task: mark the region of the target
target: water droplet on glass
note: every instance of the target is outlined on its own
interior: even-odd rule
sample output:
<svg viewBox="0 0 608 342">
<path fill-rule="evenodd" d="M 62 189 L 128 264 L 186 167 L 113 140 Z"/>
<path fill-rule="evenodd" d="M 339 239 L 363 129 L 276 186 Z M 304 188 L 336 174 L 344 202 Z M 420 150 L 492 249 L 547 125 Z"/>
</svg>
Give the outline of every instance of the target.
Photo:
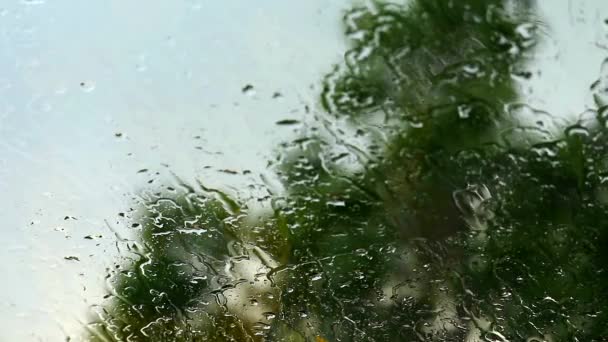
<svg viewBox="0 0 608 342">
<path fill-rule="evenodd" d="M 345 207 L 347 202 L 339 200 L 335 200 L 333 201 L 328 201 L 327 204 L 328 206 L 335 207 Z"/>
<path fill-rule="evenodd" d="M 262 314 L 264 315 L 263 316 L 268 320 L 274 320 L 272 319 L 276 318 L 276 314 L 272 312 L 266 312 Z"/>
<path fill-rule="evenodd" d="M 322 275 L 320 274 L 316 274 L 311 277 L 311 281 L 317 281 L 322 279 Z"/>
<path fill-rule="evenodd" d="M 589 137 L 590 133 L 589 133 L 588 129 L 579 125 L 575 125 L 568 127 L 566 130 L 566 134 L 568 137 L 579 138 L 585 138 Z"/>
<path fill-rule="evenodd" d="M 300 121 L 299 120 L 291 119 L 285 119 L 276 122 L 277 125 L 296 125 L 300 123 Z"/>
<path fill-rule="evenodd" d="M 472 109 L 470 106 L 466 105 L 459 105 L 458 108 L 458 114 L 461 119 L 465 119 L 469 118 Z"/>
<path fill-rule="evenodd" d="M 608 57 L 603 62 L 600 69 L 600 75 L 598 79 L 592 84 L 591 88 L 592 94 L 596 103 L 597 107 L 603 107 L 608 105 Z"/>
<path fill-rule="evenodd" d="M 81 81 L 79 85 L 81 89 L 85 92 L 92 92 L 94 89 L 95 91 L 95 83 L 92 81 Z"/>
<path fill-rule="evenodd" d="M 252 97 L 256 95 L 256 92 L 254 86 L 250 84 L 247 84 L 241 89 L 243 93 L 244 94 L 250 97 Z"/>
</svg>

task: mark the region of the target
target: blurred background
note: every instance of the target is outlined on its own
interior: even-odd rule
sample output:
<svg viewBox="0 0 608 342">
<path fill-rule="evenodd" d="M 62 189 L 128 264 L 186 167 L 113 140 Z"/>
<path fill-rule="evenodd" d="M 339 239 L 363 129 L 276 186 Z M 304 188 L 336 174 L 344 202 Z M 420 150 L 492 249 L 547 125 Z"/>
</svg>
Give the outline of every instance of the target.
<svg viewBox="0 0 608 342">
<path fill-rule="evenodd" d="M 61 341 L 69 337 L 78 341 L 91 307 L 104 301 L 106 271 L 120 255 L 116 235 L 129 235 L 130 216 L 142 190 L 170 184 L 176 175 L 188 184 L 202 178 L 207 186 L 221 188 L 238 197 L 252 196 L 250 186 L 276 176 L 266 168 L 281 142 L 294 137 L 294 127 L 275 123 L 284 120 L 305 120 L 308 111 L 320 110 L 319 99 L 323 77 L 344 60 L 347 48 L 342 20 L 345 10 L 363 2 L 318 0 L 296 1 L 265 0 L 252 2 L 243 0 L 107 1 L 26 0 L 0 3 L 0 155 L 0 204 L 3 220 L 0 243 L 0 341 Z M 558 117 L 574 117 L 594 104 L 589 88 L 600 73 L 600 66 L 608 51 L 608 3 L 600 0 L 586 1 L 538 1 L 538 11 L 544 20 L 543 37 L 530 68 L 534 75 L 520 90 L 527 103 Z"/>
</svg>

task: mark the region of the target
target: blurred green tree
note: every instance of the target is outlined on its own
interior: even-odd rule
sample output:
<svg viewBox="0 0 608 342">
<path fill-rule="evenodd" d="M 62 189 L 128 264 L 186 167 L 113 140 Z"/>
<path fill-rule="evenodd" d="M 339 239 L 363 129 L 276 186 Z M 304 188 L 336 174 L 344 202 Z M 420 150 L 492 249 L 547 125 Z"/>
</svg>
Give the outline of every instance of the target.
<svg viewBox="0 0 608 342">
<path fill-rule="evenodd" d="M 606 81 L 602 78 L 592 87 L 598 108 L 587 111 L 572 124 L 521 103 L 517 84 L 531 76 L 527 69 L 544 24 L 535 16 L 534 1 L 480 0 L 415 0 L 403 5 L 381 1 L 350 9 L 344 16 L 345 32 L 351 46 L 343 62 L 324 78 L 319 110 L 292 141 L 281 145 L 271 165 L 284 188 L 259 201 L 247 202 L 201 184 L 192 186 L 179 181 L 181 191 L 150 196 L 140 212 L 141 232 L 138 241 L 122 241 L 133 259 L 108 274 L 109 301 L 98 308 L 86 335 L 93 341 L 417 341 L 601 341 L 608 336 L 607 290 L 608 188 Z"/>
</svg>

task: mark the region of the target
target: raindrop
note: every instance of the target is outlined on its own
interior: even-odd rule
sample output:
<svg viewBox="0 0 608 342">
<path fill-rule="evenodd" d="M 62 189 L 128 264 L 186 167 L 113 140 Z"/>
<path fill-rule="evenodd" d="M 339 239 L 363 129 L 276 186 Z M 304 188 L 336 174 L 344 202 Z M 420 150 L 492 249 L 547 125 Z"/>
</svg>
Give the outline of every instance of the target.
<svg viewBox="0 0 608 342">
<path fill-rule="evenodd" d="M 81 81 L 79 85 L 84 92 L 92 92 L 94 89 L 95 91 L 95 83 L 92 81 Z"/>
<path fill-rule="evenodd" d="M 485 185 L 481 184 L 482 185 L 469 185 L 465 190 L 458 190 L 453 193 L 453 200 L 459 210 L 472 228 L 480 228 L 480 218 L 491 218 L 492 216 L 491 212 L 488 207 L 489 202 L 492 197 L 490 191 Z"/>
<path fill-rule="evenodd" d="M 465 64 L 463 67 L 463 71 L 468 74 L 471 75 L 475 75 L 479 73 L 480 72 L 480 68 L 478 64 L 474 63 L 469 63 L 471 64 Z"/>
<path fill-rule="evenodd" d="M 466 105 L 459 105 L 458 108 L 458 116 L 462 119 L 466 119 L 470 117 L 470 114 L 472 110 L 470 106 Z"/>
<path fill-rule="evenodd" d="M 333 201 L 328 201 L 327 204 L 328 206 L 333 207 L 345 207 L 346 205 L 345 201 L 337 200 Z"/>
<path fill-rule="evenodd" d="M 246 84 L 242 89 L 243 94 L 247 95 L 247 96 L 251 97 L 255 96 L 256 93 L 253 85 L 249 84 Z"/>
<path fill-rule="evenodd" d="M 516 29 L 516 31 L 520 36 L 521 37 L 526 40 L 532 39 L 534 36 L 534 32 L 536 29 L 536 25 L 533 23 L 524 23 L 519 25 Z"/>
<path fill-rule="evenodd" d="M 592 84 L 591 89 L 594 99 L 597 105 L 601 107 L 608 105 L 608 57 L 603 62 L 600 69 L 600 77 Z"/>
<path fill-rule="evenodd" d="M 275 318 L 276 318 L 276 314 L 272 312 L 265 312 L 264 314 L 263 312 L 263 316 L 268 320 L 271 320 Z"/>
<path fill-rule="evenodd" d="M 300 121 L 293 119 L 284 119 L 286 120 L 281 120 L 276 122 L 277 125 L 295 125 L 300 123 Z"/>
<path fill-rule="evenodd" d="M 607 129 L 608 127 L 608 106 L 604 106 L 598 110 L 598 119 Z"/>
<path fill-rule="evenodd" d="M 586 128 L 579 125 L 574 125 L 567 128 L 565 134 L 566 132 L 566 136 L 573 138 L 585 138 L 589 137 L 590 133 L 589 132 Z"/>
<path fill-rule="evenodd" d="M 317 281 L 322 279 L 322 275 L 320 274 L 315 274 L 312 278 L 311 276 L 311 281 Z"/>
</svg>

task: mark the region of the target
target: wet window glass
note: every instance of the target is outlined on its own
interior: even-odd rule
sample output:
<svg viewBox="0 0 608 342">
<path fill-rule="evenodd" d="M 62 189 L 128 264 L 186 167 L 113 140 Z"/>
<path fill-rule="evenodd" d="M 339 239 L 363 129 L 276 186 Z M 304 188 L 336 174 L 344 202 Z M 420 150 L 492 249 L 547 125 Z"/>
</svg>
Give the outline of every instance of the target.
<svg viewBox="0 0 608 342">
<path fill-rule="evenodd" d="M 530 342 L 607 341 L 608 333 L 608 1 L 461 0 L 153 1 L 66 1 L 24 0 L 0 4 L 0 133 L 0 185 L 3 213 L 0 296 L 0 341 L 314 341 L 525 341 Z"/>
</svg>

